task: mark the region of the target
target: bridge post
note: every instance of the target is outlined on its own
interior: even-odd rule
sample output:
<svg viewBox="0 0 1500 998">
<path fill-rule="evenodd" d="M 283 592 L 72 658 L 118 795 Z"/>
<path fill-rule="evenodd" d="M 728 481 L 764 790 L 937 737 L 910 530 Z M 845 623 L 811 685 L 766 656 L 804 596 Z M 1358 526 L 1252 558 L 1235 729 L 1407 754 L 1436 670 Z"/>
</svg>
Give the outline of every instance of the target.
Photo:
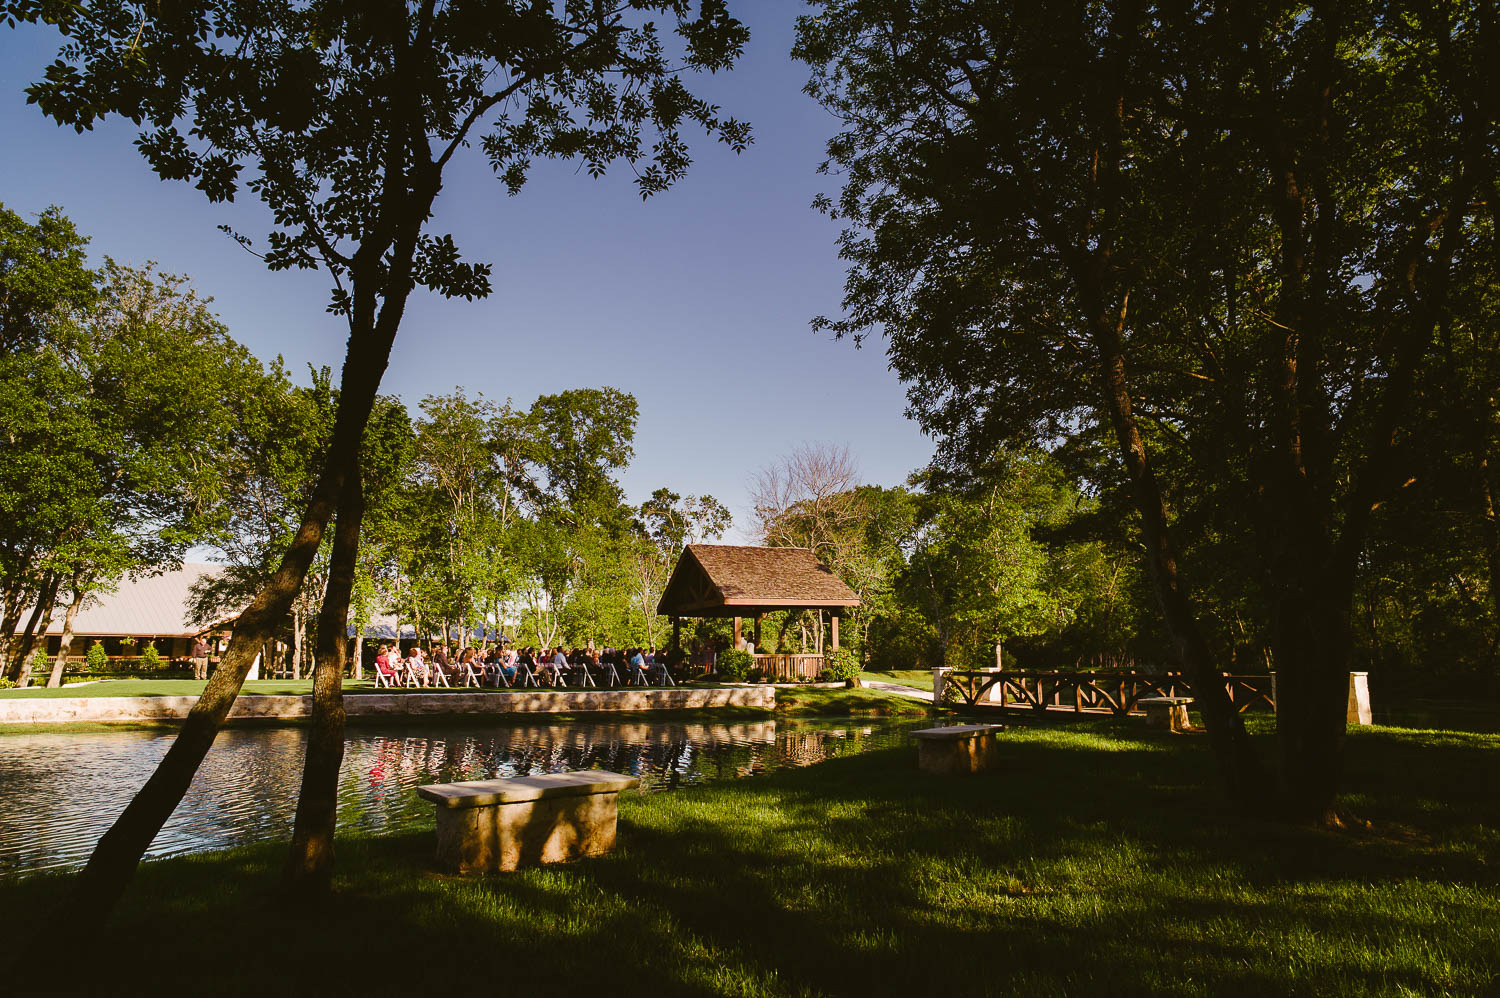
<svg viewBox="0 0 1500 998">
<path fill-rule="evenodd" d="M 932 670 L 933 682 L 933 707 L 941 706 L 943 690 L 947 674 L 953 670 L 947 667 L 937 667 Z"/>
<path fill-rule="evenodd" d="M 1346 723 L 1356 725 L 1367 726 L 1373 724 L 1368 684 L 1368 672 L 1350 672 L 1349 677 Z"/>
<path fill-rule="evenodd" d="M 984 690 L 978 698 L 978 703 L 1003 705 L 1004 681 L 997 681 Z M 999 668 L 979 670 L 987 675 L 998 675 L 1003 671 Z"/>
</svg>

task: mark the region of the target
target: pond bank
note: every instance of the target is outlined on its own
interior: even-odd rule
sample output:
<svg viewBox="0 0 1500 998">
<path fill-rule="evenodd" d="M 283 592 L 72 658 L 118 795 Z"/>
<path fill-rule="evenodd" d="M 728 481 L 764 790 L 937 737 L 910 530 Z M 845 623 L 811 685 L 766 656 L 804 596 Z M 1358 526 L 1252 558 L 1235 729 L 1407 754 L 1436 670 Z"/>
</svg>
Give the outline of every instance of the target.
<svg viewBox="0 0 1500 998">
<path fill-rule="evenodd" d="M 616 995 L 868 995 L 933 993 L 935 980 L 961 980 L 983 994 L 1232 995 L 1485 994 L 1500 971 L 1499 737 L 1364 729 L 1350 734 L 1346 798 L 1372 826 L 1336 834 L 1243 817 L 1217 793 L 1212 759 L 1199 740 L 1156 735 L 1108 720 L 1006 733 L 1006 767 L 969 778 L 937 780 L 919 773 L 909 746 L 872 751 L 764 776 L 621 799 L 619 849 L 608 857 L 511 875 L 457 879 L 433 874 L 431 825 L 390 833 L 342 824 L 335 895 L 324 906 L 280 907 L 275 894 L 284 841 L 145 864 L 109 926 L 89 927 L 88 957 L 66 968 L 68 985 L 85 992 L 119 987 L 120 967 L 150 967 L 153 988 L 258 995 L 334 978 L 340 993 L 432 993 L 473 988 L 477 954 L 494 954 L 507 991 L 555 994 L 597 989 L 602 966 Z M 72 881 L 44 874 L 0 883 L 0 911 L 48 912 Z M 31 962 L 53 991 L 62 972 L 55 961 Z M 400 947 L 371 956 L 372 926 Z M 330 924 L 357 928 L 317 938 Z M 1421 781 L 1391 779 L 1391 773 L 1422 773 Z"/>
<path fill-rule="evenodd" d="M 462 689 L 438 692 L 361 693 L 344 698 L 349 719 L 450 716 L 473 717 L 519 714 L 594 713 L 701 710 L 731 707 L 772 710 L 776 707 L 776 691 L 770 687 L 728 688 L 635 688 L 631 689 L 488 691 Z M 162 723 L 184 718 L 198 700 L 197 696 L 83 696 L 79 697 L 33 697 L 0 699 L 0 725 L 130 723 Z M 285 721 L 309 718 L 312 710 L 311 695 L 255 695 L 238 697 L 230 712 L 230 721 Z"/>
</svg>

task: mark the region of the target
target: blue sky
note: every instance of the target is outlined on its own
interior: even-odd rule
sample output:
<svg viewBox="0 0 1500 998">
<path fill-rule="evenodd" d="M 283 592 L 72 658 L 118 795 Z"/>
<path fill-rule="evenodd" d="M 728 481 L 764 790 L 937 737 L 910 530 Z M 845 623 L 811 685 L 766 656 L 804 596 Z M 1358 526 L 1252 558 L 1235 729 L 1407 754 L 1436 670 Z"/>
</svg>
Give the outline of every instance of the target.
<svg viewBox="0 0 1500 998">
<path fill-rule="evenodd" d="M 813 315 L 838 312 L 844 273 L 836 252 L 837 225 L 808 207 L 815 194 L 837 188 L 815 172 L 835 120 L 800 91 L 807 72 L 788 57 L 800 4 L 786 0 L 734 4 L 753 32 L 745 57 L 733 73 L 688 81 L 694 89 L 755 126 L 755 143 L 742 155 L 699 140 L 691 174 L 673 190 L 641 203 L 624 168 L 596 181 L 567 164 L 540 165 L 519 197 L 509 198 L 476 149 L 449 168 L 433 231 L 450 231 L 467 258 L 494 264 L 492 297 L 472 304 L 420 293 L 408 309 L 382 389 L 414 406 L 424 395 L 464 388 L 526 406 L 539 394 L 603 383 L 634 393 L 641 403 L 634 462 L 621 480 L 635 502 L 662 485 L 684 494 L 712 493 L 735 512 L 737 533 L 748 524 L 746 486 L 749 474 L 805 440 L 849 444 L 867 482 L 895 485 L 930 458 L 932 445 L 904 415 L 904 392 L 875 341 L 860 350 L 808 329 Z M 239 340 L 265 360 L 281 354 L 293 369 L 342 363 L 345 334 L 341 321 L 325 313 L 328 279 L 317 273 L 271 273 L 216 229 L 221 222 L 263 236 L 266 216 L 257 201 L 214 206 L 189 185 L 159 181 L 134 149 L 131 124 L 112 121 L 82 136 L 59 128 L 25 103 L 23 89 L 55 54 L 55 34 L 25 28 L 0 32 L 0 202 L 25 216 L 58 204 L 92 240 L 91 253 L 189 275 Z"/>
</svg>

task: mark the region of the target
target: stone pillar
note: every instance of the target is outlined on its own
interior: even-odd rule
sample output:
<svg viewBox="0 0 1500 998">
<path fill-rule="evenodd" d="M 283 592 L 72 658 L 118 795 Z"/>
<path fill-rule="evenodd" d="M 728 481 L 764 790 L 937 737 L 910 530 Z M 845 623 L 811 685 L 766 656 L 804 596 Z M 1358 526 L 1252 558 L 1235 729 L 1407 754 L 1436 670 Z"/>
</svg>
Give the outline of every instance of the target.
<svg viewBox="0 0 1500 998">
<path fill-rule="evenodd" d="M 944 684 L 946 680 L 946 674 L 952 671 L 951 668 L 943 667 L 939 667 L 932 670 L 933 680 L 933 706 L 939 706 L 942 702 L 942 693 Z"/>
<path fill-rule="evenodd" d="M 1346 720 L 1348 724 L 1366 726 L 1373 724 L 1368 685 L 1368 672 L 1351 672 L 1349 676 Z"/>
</svg>

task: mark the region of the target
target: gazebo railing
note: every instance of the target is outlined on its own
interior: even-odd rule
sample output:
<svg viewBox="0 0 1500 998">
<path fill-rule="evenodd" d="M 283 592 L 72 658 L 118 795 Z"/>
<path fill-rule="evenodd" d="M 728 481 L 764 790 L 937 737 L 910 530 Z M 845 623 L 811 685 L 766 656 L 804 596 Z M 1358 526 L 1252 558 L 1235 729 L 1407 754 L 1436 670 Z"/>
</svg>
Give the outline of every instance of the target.
<svg viewBox="0 0 1500 998">
<path fill-rule="evenodd" d="M 825 667 L 824 655 L 812 654 L 754 654 L 755 664 L 767 678 L 778 681 L 807 681 L 816 679 Z"/>
</svg>

